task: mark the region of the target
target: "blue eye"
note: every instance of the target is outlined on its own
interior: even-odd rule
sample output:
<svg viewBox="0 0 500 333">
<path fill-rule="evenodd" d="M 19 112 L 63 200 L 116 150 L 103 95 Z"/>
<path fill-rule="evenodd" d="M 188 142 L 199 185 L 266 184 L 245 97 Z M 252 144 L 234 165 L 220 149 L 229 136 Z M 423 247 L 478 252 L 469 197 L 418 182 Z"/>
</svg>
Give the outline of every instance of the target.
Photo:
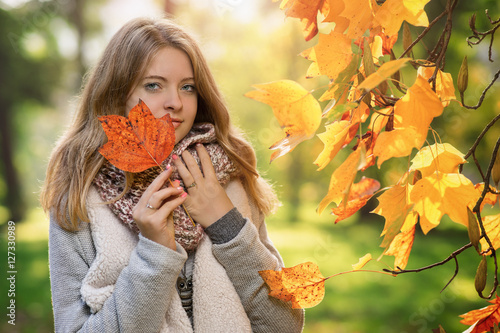
<svg viewBox="0 0 500 333">
<path fill-rule="evenodd" d="M 154 91 L 160 89 L 160 85 L 157 83 L 146 83 L 144 86 L 145 89 L 150 91 Z"/>
<path fill-rule="evenodd" d="M 196 87 L 194 85 L 190 84 L 186 84 L 182 86 L 181 90 L 183 90 L 189 92 L 196 92 Z"/>
</svg>

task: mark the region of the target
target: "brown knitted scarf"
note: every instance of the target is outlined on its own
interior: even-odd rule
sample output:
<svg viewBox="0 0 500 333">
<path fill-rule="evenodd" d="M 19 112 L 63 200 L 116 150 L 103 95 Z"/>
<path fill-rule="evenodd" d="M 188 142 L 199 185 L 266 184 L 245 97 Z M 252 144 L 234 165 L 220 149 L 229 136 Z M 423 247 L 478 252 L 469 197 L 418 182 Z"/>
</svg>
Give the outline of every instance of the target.
<svg viewBox="0 0 500 333">
<path fill-rule="evenodd" d="M 115 200 L 123 191 L 125 184 L 125 173 L 106 161 L 95 178 L 94 183 L 103 201 L 110 202 L 109 207 L 118 216 L 120 220 L 138 233 L 139 229 L 132 217 L 132 210 L 146 189 L 161 171 L 159 167 L 151 168 L 143 172 L 134 174 L 134 179 L 130 189 L 119 199 Z M 237 174 L 237 169 L 223 149 L 216 141 L 214 126 L 208 123 L 194 124 L 191 130 L 174 148 L 171 154 L 163 163 L 164 168 L 167 164 L 172 164 L 172 158 L 173 154 L 180 156 L 184 150 L 189 151 L 200 166 L 200 161 L 195 149 L 195 143 L 203 143 L 209 154 L 219 182 L 223 185 Z M 176 241 L 187 251 L 195 250 L 204 233 L 202 228 L 198 223 L 195 227 L 183 209 L 181 205 L 174 210 L 173 215 Z M 171 181 L 179 180 L 182 187 L 184 185 L 178 173 L 174 170 L 171 176 Z"/>
</svg>

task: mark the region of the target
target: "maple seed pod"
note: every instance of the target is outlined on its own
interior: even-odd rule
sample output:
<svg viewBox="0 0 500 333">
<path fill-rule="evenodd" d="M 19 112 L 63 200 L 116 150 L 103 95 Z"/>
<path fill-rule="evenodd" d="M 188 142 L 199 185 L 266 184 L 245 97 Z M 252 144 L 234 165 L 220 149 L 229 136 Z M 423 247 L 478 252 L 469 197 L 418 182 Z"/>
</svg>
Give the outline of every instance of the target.
<svg viewBox="0 0 500 333">
<path fill-rule="evenodd" d="M 478 223 L 475 215 L 471 210 L 470 208 L 467 208 L 468 216 L 468 233 L 471 244 L 473 245 L 478 253 L 480 253 L 479 245 L 480 237 L 480 231 Z"/>
<path fill-rule="evenodd" d="M 476 14 L 474 13 L 469 20 L 469 25 L 472 31 L 475 31 L 476 30 L 475 25 L 476 18 Z"/>
<path fill-rule="evenodd" d="M 500 149 L 498 149 L 493 167 L 491 173 L 493 182 L 494 182 L 497 187 L 500 182 Z"/>
<path fill-rule="evenodd" d="M 467 56 L 465 56 L 462 63 L 458 74 L 457 85 L 459 91 L 462 96 L 463 94 L 467 88 L 468 84 L 468 69 Z"/>
<path fill-rule="evenodd" d="M 476 275 L 475 278 L 475 287 L 476 291 L 480 294 L 482 294 L 483 290 L 485 289 L 487 277 L 487 261 L 485 256 L 483 256 L 481 261 L 477 269 Z"/>
<path fill-rule="evenodd" d="M 407 50 L 413 42 L 411 33 L 409 25 L 406 21 L 403 24 L 403 50 Z"/>
</svg>

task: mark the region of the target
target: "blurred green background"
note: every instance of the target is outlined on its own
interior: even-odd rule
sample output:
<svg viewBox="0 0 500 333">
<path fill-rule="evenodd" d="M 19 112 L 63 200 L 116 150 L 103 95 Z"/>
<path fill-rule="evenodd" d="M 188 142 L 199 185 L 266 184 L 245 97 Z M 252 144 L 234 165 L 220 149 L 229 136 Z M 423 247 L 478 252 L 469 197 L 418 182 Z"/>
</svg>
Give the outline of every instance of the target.
<svg viewBox="0 0 500 333">
<path fill-rule="evenodd" d="M 99 56 L 110 37 L 127 20 L 140 15 L 158 16 L 167 11 L 197 36 L 231 110 L 233 119 L 248 135 L 258 153 L 260 170 L 275 186 L 283 205 L 268 221 L 271 238 L 282 254 L 288 267 L 307 261 L 317 262 L 324 276 L 350 270 L 357 259 L 369 252 L 377 259 L 382 252 L 380 245 L 384 219 L 370 213 L 377 203 L 373 199 L 363 210 L 347 220 L 334 225 L 335 218 L 326 211 L 320 216 L 314 210 L 327 191 L 330 175 L 338 164 L 338 158 L 320 173 L 312 163 L 324 145 L 316 138 L 303 143 L 291 153 L 269 164 L 270 151 L 266 148 L 283 136 L 269 107 L 244 97 L 253 84 L 282 79 L 296 80 L 309 89 L 315 89 L 328 83 L 323 78 L 308 80 L 303 77 L 310 62 L 299 56 L 300 52 L 315 45 L 317 41 L 304 42 L 297 19 L 285 19 L 277 4 L 267 0 L 252 1 L 234 0 L 119 1 L 115 0 L 48 0 L 44 1 L 0 0 L 0 224 L 0 249 L 2 270 L 0 305 L 1 311 L 0 332 L 53 332 L 47 253 L 48 221 L 38 204 L 38 196 L 51 150 L 72 116 L 83 75 Z M 440 292 L 456 270 L 453 262 L 421 273 L 401 275 L 396 278 L 381 274 L 361 272 L 337 276 L 326 281 L 326 296 L 322 303 L 306 312 L 306 332 L 429 332 L 440 324 L 449 332 L 461 332 L 467 327 L 459 323 L 458 315 L 488 304 L 476 296 L 472 282 L 480 258 L 470 249 L 458 257 L 460 271 L 448 288 Z M 456 77 L 464 54 L 469 58 L 469 88 L 466 94 L 467 103 L 475 105 L 482 91 L 500 67 L 498 41 L 494 45 L 493 62 L 487 61 L 487 43 L 474 48 L 467 47 L 468 20 L 472 13 L 477 13 L 477 28 L 483 31 L 490 28 L 483 9 L 488 9 L 493 20 L 500 16 L 500 3 L 495 0 L 482 0 L 473 2 L 461 1 L 454 15 L 454 30 L 446 58 L 446 70 Z M 500 112 L 499 90 L 496 82 L 486 97 L 483 107 L 475 111 L 464 109 L 455 102 L 446 108 L 443 116 L 432 124 L 443 142 L 449 142 L 465 154 L 487 122 Z M 407 268 L 418 268 L 445 259 L 452 251 L 469 242 L 466 230 L 445 217 L 440 226 L 424 237 L 418 231 Z M 7 276 L 7 221 L 14 221 L 16 226 L 16 326 L 7 324 L 8 289 Z M 381 180 L 383 186 L 396 182 L 408 166 L 408 159 L 396 160 L 368 170 L 367 175 Z M 485 171 L 495 142 L 500 134 L 500 123 L 485 136 L 477 151 L 478 160 Z M 441 12 L 446 1 L 433 0 L 425 7 L 431 20 Z M 367 269 L 380 270 L 393 264 L 393 256 L 367 264 Z M 423 42 L 430 49 L 444 26 L 438 24 Z M 477 183 L 480 175 L 470 162 L 463 172 Z M 414 50 L 416 56 L 425 57 L 425 46 Z M 423 29 L 412 27 L 413 38 Z M 395 53 L 402 52 L 399 42 Z"/>
</svg>

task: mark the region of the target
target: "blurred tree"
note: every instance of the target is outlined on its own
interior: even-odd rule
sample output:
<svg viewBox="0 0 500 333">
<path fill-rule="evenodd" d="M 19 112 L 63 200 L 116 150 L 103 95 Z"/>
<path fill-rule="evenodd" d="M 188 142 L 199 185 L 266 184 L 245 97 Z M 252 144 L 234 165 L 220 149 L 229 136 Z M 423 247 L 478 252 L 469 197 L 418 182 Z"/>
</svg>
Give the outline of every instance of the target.
<svg viewBox="0 0 500 333">
<path fill-rule="evenodd" d="M 22 185 L 15 166 L 16 132 L 12 119 L 17 105 L 26 101 L 33 100 L 43 104 L 49 102 L 51 89 L 56 85 L 60 78 L 60 64 L 61 58 L 57 50 L 55 38 L 41 21 L 49 20 L 49 12 L 44 10 L 41 6 L 26 6 L 22 9 L 9 11 L 0 8 L 0 71 L 2 78 L 0 82 L 0 148 L 1 154 L 0 173 L 5 183 L 5 190 L 0 195 L 0 204 L 5 205 L 8 211 L 8 218 L 17 221 L 23 218 L 25 210 L 25 200 L 22 195 Z"/>
</svg>

